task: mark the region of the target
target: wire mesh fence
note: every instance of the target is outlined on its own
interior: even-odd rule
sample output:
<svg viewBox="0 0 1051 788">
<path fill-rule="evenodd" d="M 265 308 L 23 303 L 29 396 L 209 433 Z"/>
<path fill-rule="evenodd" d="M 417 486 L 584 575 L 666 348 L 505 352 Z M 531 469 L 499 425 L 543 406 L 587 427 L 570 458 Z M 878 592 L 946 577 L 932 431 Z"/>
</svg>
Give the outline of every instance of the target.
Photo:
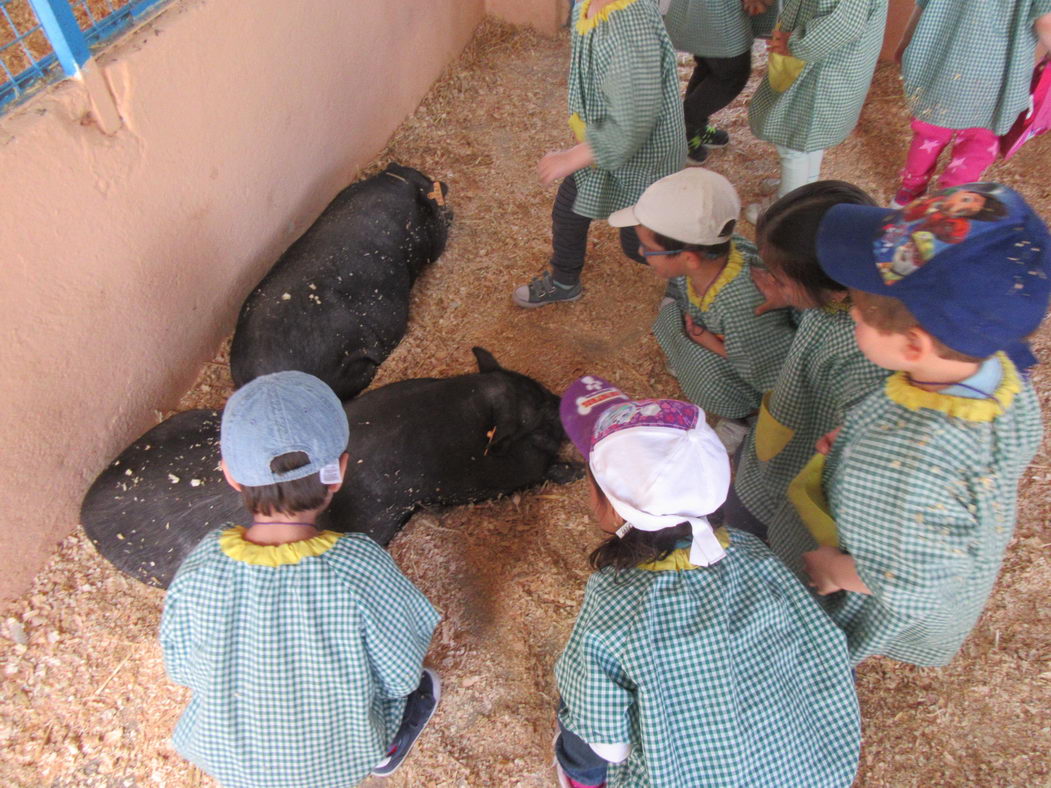
<svg viewBox="0 0 1051 788">
<path fill-rule="evenodd" d="M 96 51 L 150 11 L 169 0 L 35 0 L 37 5 L 67 14 L 71 11 L 76 26 L 67 30 L 46 32 L 29 0 L 0 0 L 0 112 L 45 85 L 68 74 L 68 70 L 60 66 L 59 52 L 86 46 Z"/>
</svg>

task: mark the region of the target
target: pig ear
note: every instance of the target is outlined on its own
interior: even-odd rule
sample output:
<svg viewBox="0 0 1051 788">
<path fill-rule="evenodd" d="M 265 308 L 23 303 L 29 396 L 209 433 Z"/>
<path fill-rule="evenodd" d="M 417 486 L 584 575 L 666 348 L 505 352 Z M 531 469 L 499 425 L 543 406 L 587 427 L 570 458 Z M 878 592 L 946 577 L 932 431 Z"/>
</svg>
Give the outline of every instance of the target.
<svg viewBox="0 0 1051 788">
<path fill-rule="evenodd" d="M 478 366 L 480 372 L 493 372 L 503 369 L 493 356 L 488 351 L 480 347 L 476 346 L 471 348 L 475 356 Z"/>
</svg>

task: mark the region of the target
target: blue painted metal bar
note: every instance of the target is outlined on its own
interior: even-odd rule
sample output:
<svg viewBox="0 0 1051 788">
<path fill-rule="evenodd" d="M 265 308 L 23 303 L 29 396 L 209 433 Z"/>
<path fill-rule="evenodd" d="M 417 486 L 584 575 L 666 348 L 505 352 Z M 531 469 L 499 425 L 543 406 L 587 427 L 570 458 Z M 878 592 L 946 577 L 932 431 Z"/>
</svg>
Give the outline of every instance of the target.
<svg viewBox="0 0 1051 788">
<path fill-rule="evenodd" d="M 80 68 L 90 57 L 90 50 L 69 5 L 66 0 L 29 0 L 32 7 L 45 32 L 66 75 L 73 76 L 79 72 Z"/>
</svg>

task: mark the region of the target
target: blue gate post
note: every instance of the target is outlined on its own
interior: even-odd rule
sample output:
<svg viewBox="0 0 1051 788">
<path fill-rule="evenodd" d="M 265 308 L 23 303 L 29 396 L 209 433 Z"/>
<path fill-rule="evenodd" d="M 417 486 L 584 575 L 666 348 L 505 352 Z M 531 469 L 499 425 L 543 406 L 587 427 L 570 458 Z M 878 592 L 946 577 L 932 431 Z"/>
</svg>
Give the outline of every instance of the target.
<svg viewBox="0 0 1051 788">
<path fill-rule="evenodd" d="M 94 118 L 104 133 L 113 134 L 121 127 L 122 121 L 112 96 L 101 72 L 94 59 L 67 0 L 28 0 L 42 26 L 66 75 L 80 80 L 85 87 L 92 106 Z"/>
</svg>

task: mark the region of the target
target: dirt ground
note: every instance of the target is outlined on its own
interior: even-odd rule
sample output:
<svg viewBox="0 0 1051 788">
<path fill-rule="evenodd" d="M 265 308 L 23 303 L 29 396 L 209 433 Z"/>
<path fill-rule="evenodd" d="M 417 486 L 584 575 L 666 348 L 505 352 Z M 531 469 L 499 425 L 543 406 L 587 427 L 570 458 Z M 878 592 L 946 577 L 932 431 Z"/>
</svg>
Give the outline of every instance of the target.
<svg viewBox="0 0 1051 788">
<path fill-rule="evenodd" d="M 374 386 L 414 376 L 443 376 L 472 371 L 471 345 L 483 345 L 508 367 L 530 374 L 557 392 L 584 371 L 606 375 L 637 397 L 680 394 L 649 331 L 664 285 L 644 268 L 623 259 L 611 228 L 595 225 L 585 277 L 584 300 L 528 312 L 512 306 L 509 292 L 543 269 L 549 250 L 549 215 L 555 189 L 538 185 L 534 166 L 544 152 L 572 144 L 565 122 L 566 38 L 550 39 L 487 22 L 369 171 L 395 159 L 448 182 L 456 218 L 449 249 L 416 285 L 407 337 L 382 367 Z M 550 786 L 554 696 L 552 667 L 570 630 L 588 573 L 585 557 L 599 539 L 588 520 L 581 481 L 564 487 L 549 486 L 481 505 L 417 513 L 390 548 L 402 568 L 444 614 L 428 658 L 444 679 L 443 700 L 429 729 L 389 786 Z M 212 786 L 216 784 L 174 754 L 167 739 L 188 694 L 166 679 L 156 638 L 163 594 L 122 576 L 96 555 L 79 529 L 64 541 L 31 590 L 1 611 L 0 785 L 34 787 Z M 1051 786 L 1051 569 L 1048 564 L 1051 467 L 1047 441 L 1023 481 L 1017 532 L 989 607 L 959 656 L 947 669 L 922 669 L 882 659 L 867 660 L 857 671 L 865 737 L 858 786 Z M 826 156 L 825 177 L 849 179 L 889 202 L 907 143 L 907 121 L 896 71 L 881 65 L 856 134 Z M 755 199 L 760 180 L 778 174 L 776 154 L 748 133 L 746 108 L 756 79 L 718 119 L 733 135 L 733 145 L 712 155 L 709 165 L 735 182 L 745 202 Z M 1051 194 L 1046 177 L 1051 158 L 1051 134 L 988 174 L 1016 188 L 1051 219 Z M 231 390 L 222 348 L 179 407 L 219 407 Z M 1051 372 L 1040 368 L 1033 375 L 1046 413 L 1051 411 Z M 1038 354 L 1051 359 L 1051 330 L 1046 324 L 1035 342 Z"/>
</svg>

